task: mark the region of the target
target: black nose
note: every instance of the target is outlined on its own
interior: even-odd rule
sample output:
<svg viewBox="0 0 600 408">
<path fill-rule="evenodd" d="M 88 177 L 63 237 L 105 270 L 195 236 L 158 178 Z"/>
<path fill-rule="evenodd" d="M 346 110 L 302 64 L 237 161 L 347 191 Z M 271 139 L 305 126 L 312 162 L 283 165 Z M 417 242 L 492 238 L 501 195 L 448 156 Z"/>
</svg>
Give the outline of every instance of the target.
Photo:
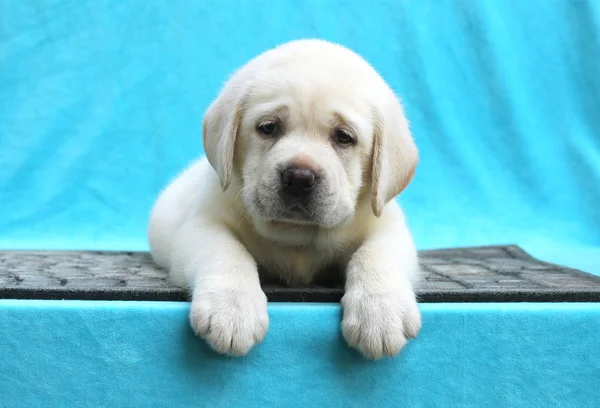
<svg viewBox="0 0 600 408">
<path fill-rule="evenodd" d="M 314 171 L 310 169 L 301 167 L 291 167 L 281 171 L 281 177 L 283 192 L 287 195 L 298 197 L 302 197 L 308 195 L 314 188 L 316 184 L 316 175 Z"/>
</svg>

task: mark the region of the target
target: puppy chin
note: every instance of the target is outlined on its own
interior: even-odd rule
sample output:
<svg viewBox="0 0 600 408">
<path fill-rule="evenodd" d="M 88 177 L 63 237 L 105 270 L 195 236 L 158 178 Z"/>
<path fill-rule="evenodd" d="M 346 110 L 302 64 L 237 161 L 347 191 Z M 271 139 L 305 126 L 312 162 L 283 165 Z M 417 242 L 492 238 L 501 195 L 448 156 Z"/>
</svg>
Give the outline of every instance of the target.
<svg viewBox="0 0 600 408">
<path fill-rule="evenodd" d="M 293 217 L 283 215 L 275 216 L 271 214 L 255 213 L 248 211 L 255 233 L 273 242 L 286 247 L 309 247 L 315 244 L 315 233 L 325 230 L 330 230 L 340 226 L 348 222 L 354 215 L 347 212 L 336 212 L 337 216 L 325 216 L 327 212 L 321 213 L 313 218 L 305 218 L 305 216 L 299 216 Z"/>
<path fill-rule="evenodd" d="M 330 229 L 343 225 L 350 221 L 354 215 L 355 206 L 351 201 L 340 196 L 332 197 L 327 201 L 308 203 L 304 205 L 286 205 L 282 199 L 271 191 L 259 188 L 255 189 L 246 188 L 242 195 L 242 200 L 250 218 L 258 231 L 269 229 L 280 229 L 284 228 L 311 229 L 317 228 Z"/>
<path fill-rule="evenodd" d="M 355 215 L 350 207 L 341 208 L 316 210 L 310 212 L 299 210 L 265 211 L 267 212 L 256 211 L 257 209 L 249 209 L 249 213 L 255 224 L 260 223 L 268 226 L 279 227 L 312 227 L 330 229 L 338 227 L 345 224 Z"/>
</svg>

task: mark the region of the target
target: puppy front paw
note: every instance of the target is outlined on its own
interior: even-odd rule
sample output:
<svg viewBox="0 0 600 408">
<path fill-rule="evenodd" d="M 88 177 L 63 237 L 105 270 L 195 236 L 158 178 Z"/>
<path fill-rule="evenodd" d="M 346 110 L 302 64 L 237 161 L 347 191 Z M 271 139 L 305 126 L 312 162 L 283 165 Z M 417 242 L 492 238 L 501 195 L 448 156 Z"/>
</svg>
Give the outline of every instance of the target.
<svg viewBox="0 0 600 408">
<path fill-rule="evenodd" d="M 265 336 L 269 325 L 266 295 L 260 290 L 253 291 L 228 289 L 215 291 L 198 291 L 194 293 L 190 311 L 190 323 L 195 333 L 206 340 L 209 345 L 218 353 L 237 356 L 243 356 L 255 345 L 261 342 Z"/>
<path fill-rule="evenodd" d="M 360 351 L 365 357 L 375 360 L 379 359 L 385 355 L 390 356 L 396 356 L 407 342 L 408 338 L 415 338 L 421 327 L 421 316 L 414 294 L 410 291 L 400 291 L 370 294 L 355 290 L 346 293 L 342 299 L 343 313 L 342 328 L 344 337 L 350 346 Z"/>
</svg>

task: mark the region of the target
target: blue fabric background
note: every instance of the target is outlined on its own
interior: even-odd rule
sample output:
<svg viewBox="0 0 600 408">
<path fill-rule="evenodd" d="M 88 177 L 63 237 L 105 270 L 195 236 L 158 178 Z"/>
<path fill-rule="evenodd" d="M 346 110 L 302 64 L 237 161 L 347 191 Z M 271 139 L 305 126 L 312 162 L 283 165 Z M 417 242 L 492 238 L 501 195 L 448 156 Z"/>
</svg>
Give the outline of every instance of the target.
<svg viewBox="0 0 600 408">
<path fill-rule="evenodd" d="M 202 340 L 194 337 L 187 324 L 188 305 L 159 302 L 0 301 L 0 404 L 1 408 L 128 407 L 212 407 L 393 408 L 402 407 L 447 408 L 598 408 L 600 368 L 600 308 L 590 304 L 512 304 L 452 305 L 434 304 L 422 305 L 423 329 L 418 339 L 410 343 L 399 357 L 374 363 L 363 360 L 345 345 L 339 330 L 340 307 L 333 305 L 270 305 L 271 326 L 265 341 L 244 359 L 221 357 L 210 351 Z"/>
<path fill-rule="evenodd" d="M 421 167 L 402 200 L 418 246 L 424 248 L 516 242 L 538 257 L 600 274 L 600 2 L 592 0 L 124 0 L 5 0 L 0 2 L 0 248 L 112 249 L 147 249 L 145 232 L 148 213 L 160 188 L 201 151 L 201 122 L 203 112 L 231 71 L 265 49 L 298 37 L 322 37 L 350 46 L 370 61 L 403 98 L 421 153 Z M 245 359 L 225 359 L 212 353 L 188 329 L 185 303 L 0 301 L 0 407 L 131 406 L 289 406 L 462 407 L 598 407 L 600 369 L 599 304 L 423 305 L 424 327 L 418 341 L 412 342 L 399 358 L 376 364 L 366 363 L 345 347 L 339 332 L 339 306 L 327 305 L 270 305 L 271 327 L 266 341 Z"/>
<path fill-rule="evenodd" d="M 600 274 L 600 2 L 591 0 L 445 0 L 427 1 L 405 0 L 202 0 L 108 1 L 47 0 L 32 2 L 9 0 L 0 3 L 0 248 L 147 249 L 145 230 L 149 210 L 160 188 L 191 160 L 201 154 L 201 122 L 203 112 L 231 72 L 256 54 L 281 42 L 302 37 L 321 37 L 348 45 L 370 61 L 403 98 L 423 160 L 413 183 L 401 198 L 419 248 L 426 248 L 514 242 L 542 258 Z"/>
</svg>

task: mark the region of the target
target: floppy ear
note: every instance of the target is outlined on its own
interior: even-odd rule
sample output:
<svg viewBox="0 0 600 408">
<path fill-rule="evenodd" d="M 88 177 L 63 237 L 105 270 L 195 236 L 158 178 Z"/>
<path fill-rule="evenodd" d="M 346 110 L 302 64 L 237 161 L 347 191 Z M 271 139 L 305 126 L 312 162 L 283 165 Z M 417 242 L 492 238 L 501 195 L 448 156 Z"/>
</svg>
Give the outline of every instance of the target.
<svg viewBox="0 0 600 408">
<path fill-rule="evenodd" d="M 231 181 L 231 174 L 233 170 L 233 165 L 235 145 L 241 119 L 241 99 L 242 89 L 231 82 L 226 84 L 218 97 L 209 107 L 204 115 L 203 126 L 203 144 L 207 159 L 218 175 L 220 179 L 221 186 L 224 191 L 228 188 Z"/>
<path fill-rule="evenodd" d="M 418 152 L 409 129 L 409 125 L 401 105 L 394 95 L 383 111 L 375 113 L 374 136 L 372 159 L 372 205 L 373 213 L 379 218 L 386 204 L 406 188 L 412 179 L 418 162 Z"/>
</svg>

